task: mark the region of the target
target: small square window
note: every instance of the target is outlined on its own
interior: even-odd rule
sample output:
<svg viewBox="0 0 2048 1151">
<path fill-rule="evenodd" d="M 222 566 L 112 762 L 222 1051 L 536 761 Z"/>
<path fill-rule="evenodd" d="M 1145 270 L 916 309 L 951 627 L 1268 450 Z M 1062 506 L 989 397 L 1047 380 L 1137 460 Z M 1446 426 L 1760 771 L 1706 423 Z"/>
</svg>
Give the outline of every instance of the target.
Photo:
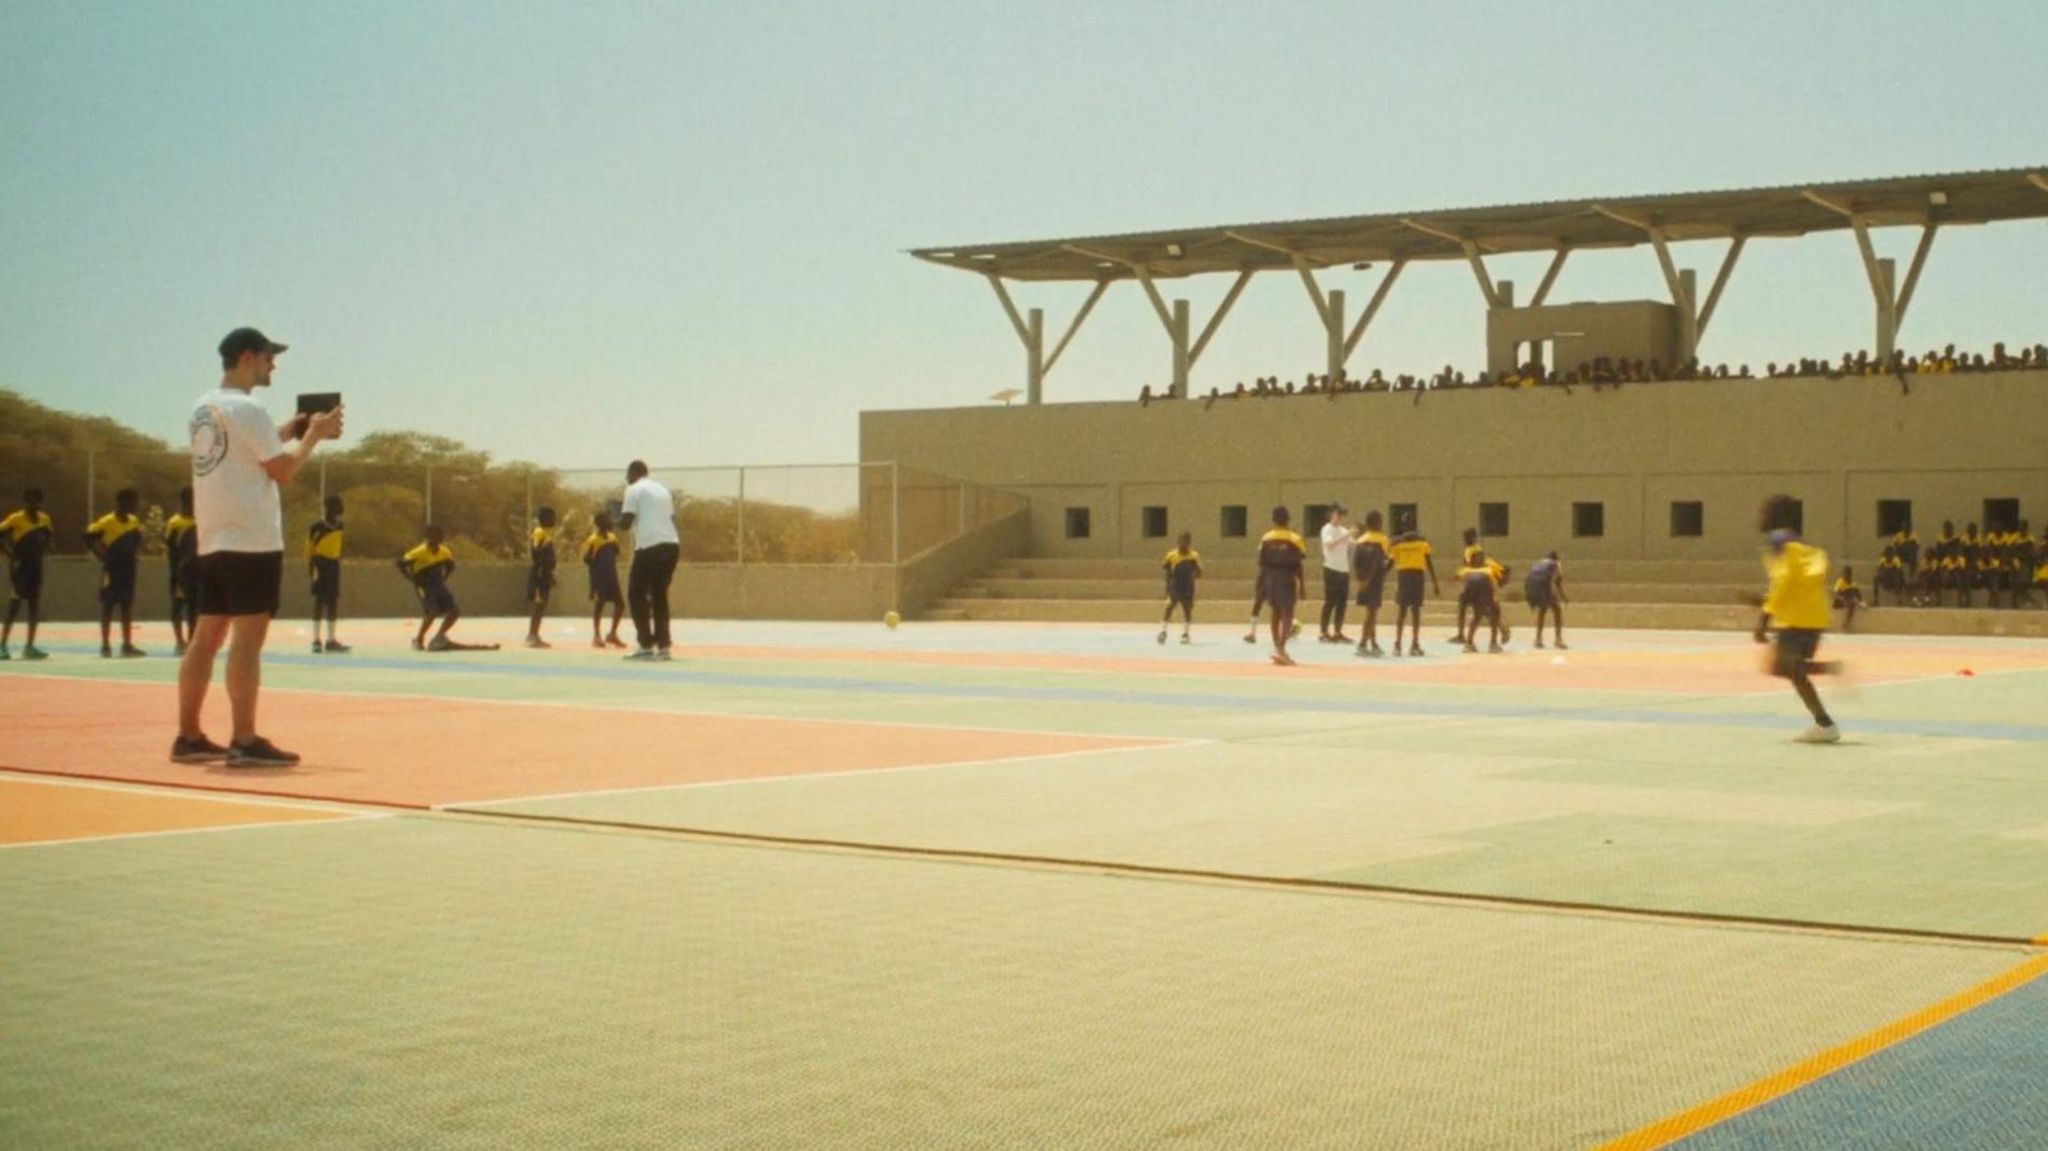
<svg viewBox="0 0 2048 1151">
<path fill-rule="evenodd" d="M 1242 504 L 1222 507 L 1219 535 L 1224 538 L 1245 538 L 1248 533 L 1248 508 Z"/>
<path fill-rule="evenodd" d="M 1790 522 L 1790 528 L 1794 533 L 1803 534 L 1803 501 L 1790 499 L 1788 509 L 1788 518 Z"/>
<path fill-rule="evenodd" d="M 1599 502 L 1576 502 L 1572 505 L 1573 535 L 1579 538 L 1595 538 L 1604 536 L 1604 504 Z"/>
<path fill-rule="evenodd" d="M 1141 516 L 1143 537 L 1150 539 L 1165 538 L 1168 534 L 1168 508 L 1161 506 L 1147 506 L 1142 509 Z"/>
<path fill-rule="evenodd" d="M 1996 498 L 1983 500 L 1983 531 L 2004 533 L 2017 530 L 2019 521 L 2020 501 L 2015 498 Z"/>
<path fill-rule="evenodd" d="M 1418 505 L 1411 503 L 1395 503 L 1388 506 L 1388 519 L 1391 534 L 1397 535 L 1401 533 L 1416 530 L 1418 517 Z"/>
<path fill-rule="evenodd" d="M 1670 506 L 1670 535 L 1675 538 L 1684 537 L 1703 537 L 1704 521 L 1704 506 L 1702 501 L 1673 501 Z"/>
<path fill-rule="evenodd" d="M 1912 522 L 1912 506 L 1910 500 L 1879 500 L 1876 506 L 1876 526 L 1878 538 L 1887 539 L 1900 532 L 1910 531 Z"/>
<path fill-rule="evenodd" d="M 1065 535 L 1067 539 L 1088 539 L 1091 533 L 1091 516 L 1090 509 L 1086 507 L 1070 507 L 1065 510 Z"/>
<path fill-rule="evenodd" d="M 1319 532 L 1327 522 L 1330 509 L 1329 505 L 1317 504 L 1304 505 L 1302 522 L 1297 526 L 1304 535 L 1314 535 Z"/>
<path fill-rule="evenodd" d="M 1510 535 L 1509 505 L 1505 503 L 1481 503 L 1479 507 L 1478 528 L 1481 537 L 1485 539 L 1504 538 Z"/>
</svg>

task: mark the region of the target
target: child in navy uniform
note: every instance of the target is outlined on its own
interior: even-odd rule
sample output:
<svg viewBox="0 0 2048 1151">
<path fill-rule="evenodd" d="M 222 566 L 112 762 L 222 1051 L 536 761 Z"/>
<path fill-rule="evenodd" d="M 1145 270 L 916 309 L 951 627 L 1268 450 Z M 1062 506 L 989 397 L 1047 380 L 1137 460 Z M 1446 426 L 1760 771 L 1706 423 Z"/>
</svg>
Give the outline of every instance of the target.
<svg viewBox="0 0 2048 1151">
<path fill-rule="evenodd" d="M 43 491 L 39 488 L 29 488 L 24 493 L 24 506 L 0 520 L 0 551 L 7 559 L 10 593 L 4 626 L 0 628 L 0 660 L 11 659 L 8 646 L 18 614 L 26 607 L 26 641 L 22 658 L 33 661 L 45 660 L 48 654 L 36 646 L 45 556 L 53 535 L 53 522 L 43 507 Z"/>
<path fill-rule="evenodd" d="M 111 625 L 116 612 L 120 616 L 123 640 L 120 650 L 122 658 L 136 658 L 147 654 L 132 643 L 132 617 L 143 525 L 136 513 L 140 495 L 133 489 L 124 489 L 116 495 L 116 511 L 100 517 L 87 528 L 87 545 L 103 566 L 100 594 L 101 613 L 102 658 L 110 658 L 115 654 L 111 645 Z"/>
<path fill-rule="evenodd" d="M 542 507 L 536 511 L 537 526 L 532 531 L 529 542 L 529 569 L 527 585 L 527 599 L 530 610 L 529 631 L 524 644 L 530 648 L 545 648 L 551 646 L 540 635 L 544 614 L 554 586 L 557 557 L 555 542 L 556 513 L 552 508 Z"/>
<path fill-rule="evenodd" d="M 1166 584 L 1167 602 L 1157 640 L 1161 645 L 1166 642 L 1170 620 L 1175 609 L 1179 608 L 1183 615 L 1182 644 L 1190 643 L 1191 618 L 1195 600 L 1196 582 L 1202 573 L 1199 554 L 1193 549 L 1191 533 L 1185 531 L 1179 534 L 1177 549 L 1167 552 L 1162 563 Z"/>
<path fill-rule="evenodd" d="M 582 557 L 587 569 L 591 600 L 593 604 L 593 648 L 623 648 L 627 645 L 620 639 L 618 632 L 625 604 L 618 577 L 617 567 L 620 545 L 610 514 L 600 511 L 594 518 L 592 531 L 582 547 Z M 600 625 L 604 609 L 608 603 L 612 609 L 610 636 L 601 638 Z"/>
<path fill-rule="evenodd" d="M 1529 605 L 1536 613 L 1535 631 L 1536 637 L 1534 647 L 1544 649 L 1543 628 L 1546 613 L 1551 617 L 1555 649 L 1569 650 L 1562 637 L 1562 606 L 1567 600 L 1558 552 L 1550 551 L 1546 557 L 1533 564 L 1525 578 L 1525 596 Z"/>
</svg>

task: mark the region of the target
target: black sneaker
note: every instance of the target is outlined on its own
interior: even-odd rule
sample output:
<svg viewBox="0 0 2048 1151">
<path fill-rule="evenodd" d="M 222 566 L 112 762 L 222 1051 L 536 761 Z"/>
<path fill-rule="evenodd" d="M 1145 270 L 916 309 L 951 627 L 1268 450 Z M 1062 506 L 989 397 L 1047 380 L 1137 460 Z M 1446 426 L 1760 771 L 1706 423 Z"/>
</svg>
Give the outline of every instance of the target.
<svg viewBox="0 0 2048 1151">
<path fill-rule="evenodd" d="M 147 653 L 143 650 L 131 644 L 124 644 L 121 648 L 119 653 L 121 658 L 141 658 L 145 657 Z"/>
<path fill-rule="evenodd" d="M 226 765 L 230 767 L 257 768 L 280 768 L 297 766 L 300 762 L 301 756 L 280 749 L 263 737 L 258 737 L 245 744 L 231 744 L 227 750 Z"/>
<path fill-rule="evenodd" d="M 329 640 L 325 646 L 326 653 L 331 654 L 345 654 L 352 651 L 351 647 L 337 640 Z"/>
<path fill-rule="evenodd" d="M 325 650 L 325 646 L 322 641 L 316 639 L 311 642 L 311 648 L 312 654 L 323 654 Z"/>
<path fill-rule="evenodd" d="M 171 762 L 182 764 L 203 764 L 221 762 L 228 758 L 230 750 L 214 743 L 203 734 L 193 737 L 179 737 L 174 740 L 170 755 Z"/>
<path fill-rule="evenodd" d="M 103 645 L 100 649 L 100 657 L 104 659 L 109 659 L 113 657 L 113 650 L 111 646 L 107 645 Z"/>
</svg>

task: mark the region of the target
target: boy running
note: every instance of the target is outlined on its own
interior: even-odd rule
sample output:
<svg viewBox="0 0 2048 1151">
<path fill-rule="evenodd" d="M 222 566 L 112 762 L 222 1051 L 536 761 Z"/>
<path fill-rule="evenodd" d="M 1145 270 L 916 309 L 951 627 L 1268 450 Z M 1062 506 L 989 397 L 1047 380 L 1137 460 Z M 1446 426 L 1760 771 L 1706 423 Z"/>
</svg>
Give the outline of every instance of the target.
<svg viewBox="0 0 2048 1151">
<path fill-rule="evenodd" d="M 617 564 L 620 547 L 610 516 L 603 511 L 594 516 L 592 532 L 582 547 L 582 557 L 587 569 L 591 600 L 593 604 L 593 648 L 623 648 L 627 645 L 617 636 L 625 604 L 617 573 Z M 600 622 L 607 603 L 613 608 L 609 636 L 600 638 Z"/>
<path fill-rule="evenodd" d="M 1427 540 L 1411 528 L 1403 532 L 1393 540 L 1388 549 L 1389 557 L 1395 571 L 1397 614 L 1394 655 L 1401 656 L 1403 627 L 1412 617 L 1413 627 L 1408 655 L 1418 657 L 1425 655 L 1419 644 L 1423 598 L 1423 577 L 1426 570 L 1431 586 L 1440 597 L 1441 591 L 1434 565 L 1431 548 Z"/>
<path fill-rule="evenodd" d="M 175 655 L 182 656 L 188 647 L 189 639 L 197 624 L 197 537 L 193 515 L 193 488 L 187 486 L 180 489 L 180 511 L 167 519 L 164 530 L 169 586 L 170 617 L 174 632 Z"/>
<path fill-rule="evenodd" d="M 353 650 L 336 638 L 339 602 L 341 591 L 345 504 L 341 496 L 328 496 L 323 503 L 324 517 L 309 527 L 308 548 L 308 565 L 313 606 L 313 637 L 312 649 L 314 653 L 346 653 Z M 323 646 L 320 634 L 323 617 L 327 626 L 327 638 Z"/>
<path fill-rule="evenodd" d="M 34 644 L 39 626 L 40 596 L 44 570 L 44 558 L 53 535 L 53 522 L 43 507 L 43 491 L 39 488 L 29 488 L 24 493 L 24 506 L 0 520 L 0 554 L 6 555 L 9 578 L 10 594 L 4 625 L 0 630 L 0 660 L 12 659 L 8 645 L 18 615 L 23 607 L 27 608 L 26 637 L 22 658 L 33 661 L 46 659 L 48 654 Z"/>
<path fill-rule="evenodd" d="M 448 633 L 460 617 L 459 607 L 447 582 L 455 567 L 453 551 L 444 544 L 444 532 L 437 526 L 429 525 L 424 532 L 424 541 L 408 551 L 396 561 L 398 569 L 412 581 L 422 606 L 422 620 L 412 646 L 417 651 L 496 650 L 497 645 L 466 645 L 450 640 Z M 427 632 L 437 619 L 442 622 L 431 642 L 427 640 Z"/>
<path fill-rule="evenodd" d="M 1284 504 L 1272 510 L 1272 529 L 1261 538 L 1258 559 L 1261 598 L 1272 608 L 1270 632 L 1274 646 L 1273 663 L 1282 666 L 1294 666 L 1297 662 L 1286 652 L 1286 644 L 1292 632 L 1295 605 L 1305 592 L 1304 564 L 1306 556 L 1306 542 L 1289 528 L 1290 512 Z"/>
<path fill-rule="evenodd" d="M 1769 577 L 1769 593 L 1759 600 L 1761 611 L 1753 635 L 1758 644 L 1772 643 L 1771 628 L 1776 626 L 1775 647 L 1770 674 L 1788 680 L 1813 717 L 1816 725 L 1795 738 L 1800 743 L 1833 743 L 1841 739 L 1838 729 L 1821 702 L 1811 676 L 1840 672 L 1840 664 L 1819 662 L 1814 658 L 1830 619 L 1830 602 L 1826 591 L 1827 553 L 1804 542 L 1792 527 L 1798 506 L 1790 497 L 1778 495 L 1764 502 L 1758 527 L 1768 535 L 1763 562 Z"/>
<path fill-rule="evenodd" d="M 132 617 L 143 525 L 136 513 L 140 495 L 133 489 L 123 489 L 116 495 L 116 511 L 98 518 L 87 527 L 86 544 L 102 566 L 100 596 L 101 612 L 102 658 L 111 658 L 115 654 L 111 644 L 112 621 L 117 611 L 121 620 L 123 642 L 119 651 L 122 658 L 137 658 L 147 654 L 132 643 Z"/>
<path fill-rule="evenodd" d="M 1191 643 L 1190 630 L 1197 581 L 1201 574 L 1200 556 L 1192 547 L 1191 533 L 1184 531 L 1179 535 L 1177 549 L 1167 552 L 1161 566 L 1165 574 L 1167 601 L 1157 641 L 1162 644 L 1166 643 L 1170 619 L 1176 607 L 1181 609 L 1183 616 L 1182 644 Z"/>
<path fill-rule="evenodd" d="M 1546 613 L 1551 617 L 1555 649 L 1569 650 L 1562 637 L 1562 606 L 1567 600 L 1558 552 L 1553 550 L 1533 565 L 1525 578 L 1525 596 L 1529 605 L 1536 613 L 1534 648 L 1544 649 L 1543 628 Z"/>
<path fill-rule="evenodd" d="M 527 597 L 531 613 L 525 645 L 530 648 L 546 648 L 551 646 L 540 636 L 542 620 L 554 586 L 557 557 L 555 542 L 556 513 L 552 508 L 542 507 L 535 513 L 538 524 L 531 533 L 529 555 L 530 564 L 527 585 Z"/>
<path fill-rule="evenodd" d="M 1388 553 L 1389 540 L 1382 530 L 1383 518 L 1379 511 L 1373 510 L 1366 514 L 1364 528 L 1354 542 L 1352 553 L 1353 578 L 1357 591 L 1357 605 L 1366 611 L 1356 655 L 1364 657 L 1381 657 L 1384 653 L 1377 640 L 1376 627 L 1378 613 L 1383 601 L 1384 583 L 1389 564 Z"/>
</svg>

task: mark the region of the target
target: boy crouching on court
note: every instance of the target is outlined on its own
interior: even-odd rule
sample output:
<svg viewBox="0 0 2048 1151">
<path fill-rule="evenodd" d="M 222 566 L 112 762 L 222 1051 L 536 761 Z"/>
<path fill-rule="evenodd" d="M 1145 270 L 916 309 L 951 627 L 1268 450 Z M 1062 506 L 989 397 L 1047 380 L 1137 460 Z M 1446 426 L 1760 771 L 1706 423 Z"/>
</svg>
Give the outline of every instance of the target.
<svg viewBox="0 0 2048 1151">
<path fill-rule="evenodd" d="M 456 643 L 449 639 L 449 632 L 460 617 L 459 608 L 448 582 L 455 568 L 453 551 L 445 545 L 443 529 L 430 525 L 425 529 L 423 542 L 412 548 L 396 561 L 397 569 L 412 582 L 421 604 L 422 619 L 413 643 L 414 650 L 441 651 L 485 649 Z M 429 643 L 427 637 L 428 631 L 438 619 L 441 627 Z"/>
</svg>

